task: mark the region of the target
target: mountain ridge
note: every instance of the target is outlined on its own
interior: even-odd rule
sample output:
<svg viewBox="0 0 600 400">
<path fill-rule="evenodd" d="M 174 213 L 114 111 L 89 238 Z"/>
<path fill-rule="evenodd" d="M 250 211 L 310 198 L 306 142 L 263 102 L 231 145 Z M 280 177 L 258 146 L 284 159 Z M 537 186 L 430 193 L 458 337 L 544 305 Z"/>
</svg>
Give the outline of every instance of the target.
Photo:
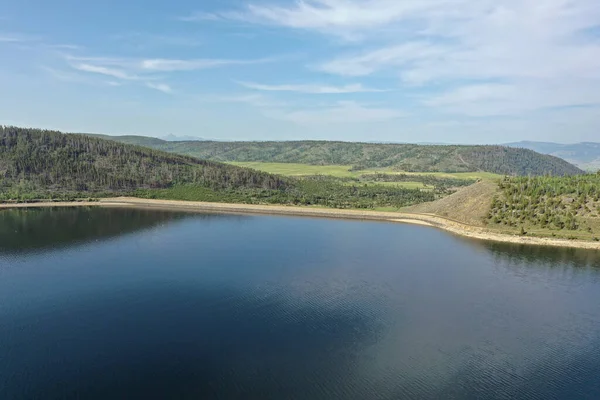
<svg viewBox="0 0 600 400">
<path fill-rule="evenodd" d="M 520 142 L 506 143 L 505 146 L 516 148 L 523 148 L 532 150 L 544 154 L 546 154 L 561 158 L 577 166 L 582 169 L 591 171 L 600 170 L 600 143 L 596 142 L 585 142 L 565 144 L 550 142 L 525 141 Z"/>
<path fill-rule="evenodd" d="M 141 136 L 105 136 L 105 139 L 148 146 L 160 150 L 220 162 L 266 162 L 295 163 L 315 165 L 352 165 L 355 169 L 388 168 L 410 172 L 472 172 L 481 171 L 507 175 L 567 175 L 582 174 L 582 170 L 557 157 L 538 153 L 531 150 L 497 145 L 437 145 L 391 144 L 313 140 L 299 141 L 195 141 L 169 142 Z"/>
</svg>

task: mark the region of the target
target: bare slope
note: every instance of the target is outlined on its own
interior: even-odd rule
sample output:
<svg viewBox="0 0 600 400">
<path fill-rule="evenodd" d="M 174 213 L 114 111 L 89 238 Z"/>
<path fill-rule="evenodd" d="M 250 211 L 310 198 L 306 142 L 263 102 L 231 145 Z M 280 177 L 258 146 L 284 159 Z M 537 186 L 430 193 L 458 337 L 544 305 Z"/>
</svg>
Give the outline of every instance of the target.
<svg viewBox="0 0 600 400">
<path fill-rule="evenodd" d="M 485 226 L 485 219 L 491 207 L 494 196 L 499 190 L 497 181 L 482 181 L 470 186 L 442 199 L 436 201 L 403 208 L 401 211 L 406 212 L 417 213 L 434 214 L 456 220 L 470 225 Z"/>
</svg>

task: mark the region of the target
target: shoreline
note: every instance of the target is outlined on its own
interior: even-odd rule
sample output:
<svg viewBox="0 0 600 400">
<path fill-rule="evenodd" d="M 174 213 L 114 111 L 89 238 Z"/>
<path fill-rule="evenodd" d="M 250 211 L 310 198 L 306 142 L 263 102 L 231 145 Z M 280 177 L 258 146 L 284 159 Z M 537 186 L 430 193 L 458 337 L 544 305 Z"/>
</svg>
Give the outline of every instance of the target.
<svg viewBox="0 0 600 400">
<path fill-rule="evenodd" d="M 63 207 L 83 207 L 87 206 L 110 207 L 157 208 L 172 210 L 250 214 L 285 215 L 345 219 L 382 221 L 413 224 L 434 227 L 461 236 L 475 239 L 517 244 L 535 245 L 600 250 L 600 242 L 522 236 L 497 233 L 483 227 L 473 226 L 432 214 L 351 210 L 334 209 L 276 205 L 259 205 L 199 202 L 171 200 L 158 200 L 127 197 L 106 198 L 95 201 L 49 202 L 28 203 L 0 204 L 0 209 L 24 208 Z"/>
</svg>

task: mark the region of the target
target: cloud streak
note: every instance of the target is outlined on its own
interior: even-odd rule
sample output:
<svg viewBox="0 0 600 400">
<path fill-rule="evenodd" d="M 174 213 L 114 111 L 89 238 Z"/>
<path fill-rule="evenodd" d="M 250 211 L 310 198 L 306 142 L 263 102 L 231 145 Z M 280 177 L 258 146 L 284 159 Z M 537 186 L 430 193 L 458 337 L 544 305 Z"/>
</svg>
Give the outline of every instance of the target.
<svg viewBox="0 0 600 400">
<path fill-rule="evenodd" d="M 444 112 L 479 115 L 503 114 L 518 114 L 547 108 L 598 104 L 600 86 L 600 3 L 596 0 L 377 0 L 300 0 L 281 3 L 254 1 L 242 8 L 214 13 L 216 19 L 275 26 L 292 30 L 308 31 L 327 37 L 353 39 L 351 50 L 347 48 L 330 58 L 310 64 L 312 70 L 344 77 L 375 77 L 395 80 L 397 86 L 416 93 L 417 104 Z M 269 90 L 268 85 L 263 85 L 256 90 Z"/>
<path fill-rule="evenodd" d="M 182 59 L 160 58 L 121 58 L 99 57 L 84 57 L 67 55 L 66 60 L 72 63 L 83 62 L 91 69 L 118 68 L 126 75 L 131 75 L 137 73 L 170 72 L 178 72 L 193 71 L 238 65 L 246 65 L 267 63 L 276 60 L 273 58 L 251 59 L 246 60 L 236 59 Z"/>
<path fill-rule="evenodd" d="M 439 7 L 447 3 L 462 4 L 466 0 L 407 0 L 403 1 L 391 0 L 300 0 L 284 5 L 257 3 L 252 3 L 239 10 L 232 10 L 210 13 L 196 13 L 180 19 L 187 21 L 222 20 L 234 20 L 278 26 L 297 29 L 310 30 L 344 36 L 349 36 L 361 30 L 367 30 L 389 25 L 399 20 L 408 18 L 423 13 L 435 12 Z"/>
<path fill-rule="evenodd" d="M 327 107 L 311 108 L 295 110 L 284 112 L 271 112 L 266 114 L 273 118 L 289 121 L 299 125 L 310 126 L 321 126 L 329 124 L 341 124 L 366 123 L 389 121 L 400 118 L 407 115 L 401 111 L 389 108 L 378 108 L 370 107 L 351 101 L 349 102 L 339 102 Z"/>
<path fill-rule="evenodd" d="M 38 40 L 38 38 L 20 34 L 10 33 L 0 33 L 0 43 L 20 43 L 36 41 Z"/>
<path fill-rule="evenodd" d="M 119 69 L 85 63 L 76 63 L 71 65 L 71 67 L 79 71 L 88 72 L 88 73 L 99 74 L 107 76 L 114 78 L 125 80 L 140 80 L 140 76 L 133 75 Z"/>
<path fill-rule="evenodd" d="M 121 81 L 132 82 L 139 82 L 146 87 L 170 94 L 174 92 L 168 84 L 155 81 L 164 79 L 160 74 L 197 71 L 234 65 L 245 65 L 269 62 L 273 59 L 238 60 L 216 59 L 169 59 L 165 58 L 147 59 L 74 56 L 68 54 L 65 59 L 70 67 L 76 71 L 113 78 Z"/>
<path fill-rule="evenodd" d="M 139 61 L 139 65 L 142 70 L 151 71 L 173 72 L 182 71 L 190 71 L 208 69 L 236 65 L 244 65 L 265 63 L 272 61 L 269 59 L 245 60 L 210 59 L 193 59 L 189 60 L 173 59 L 148 59 Z"/>
<path fill-rule="evenodd" d="M 292 92 L 310 94 L 343 94 L 358 93 L 383 92 L 387 90 L 374 89 L 365 87 L 361 84 L 352 84 L 341 86 L 336 86 L 317 84 L 308 84 L 300 85 L 294 84 L 272 85 L 262 84 L 250 82 L 236 82 L 239 84 L 247 88 L 261 91 L 284 92 Z"/>
<path fill-rule="evenodd" d="M 146 85 L 149 88 L 160 91 L 161 92 L 169 94 L 173 93 L 173 92 L 172 88 L 168 85 L 163 83 L 157 83 L 147 82 Z"/>
</svg>

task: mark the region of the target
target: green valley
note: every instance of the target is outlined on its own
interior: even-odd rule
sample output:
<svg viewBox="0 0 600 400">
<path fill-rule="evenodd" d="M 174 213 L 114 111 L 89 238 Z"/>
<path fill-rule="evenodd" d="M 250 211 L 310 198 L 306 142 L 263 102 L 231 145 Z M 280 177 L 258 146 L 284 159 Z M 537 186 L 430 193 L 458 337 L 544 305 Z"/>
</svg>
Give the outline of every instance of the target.
<svg viewBox="0 0 600 400">
<path fill-rule="evenodd" d="M 320 166 L 352 166 L 353 170 L 376 169 L 388 169 L 409 172 L 444 172 L 448 173 L 467 172 L 484 172 L 503 175 L 570 175 L 584 173 L 580 169 L 559 158 L 548 155 L 543 155 L 527 149 L 485 145 L 437 145 L 391 144 L 313 141 L 259 142 L 232 142 L 196 141 L 168 142 L 153 138 L 130 136 L 102 136 L 107 139 L 132 144 L 146 145 L 156 149 L 213 161 L 247 163 L 261 162 L 270 163 L 287 163 Z"/>
</svg>

